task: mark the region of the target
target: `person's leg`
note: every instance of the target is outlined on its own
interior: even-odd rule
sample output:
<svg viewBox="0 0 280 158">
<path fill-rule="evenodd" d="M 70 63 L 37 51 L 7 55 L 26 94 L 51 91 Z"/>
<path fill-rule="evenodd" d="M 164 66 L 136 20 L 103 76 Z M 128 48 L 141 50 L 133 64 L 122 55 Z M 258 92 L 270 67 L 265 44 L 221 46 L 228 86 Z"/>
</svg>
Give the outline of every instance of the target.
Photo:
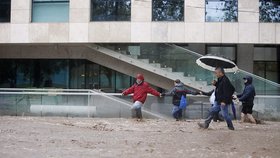
<svg viewBox="0 0 280 158">
<path fill-rule="evenodd" d="M 141 111 L 142 103 L 138 101 L 136 101 L 133 105 L 131 109 L 132 113 L 132 114 L 133 119 L 136 113 L 136 118 L 142 119 L 142 112 Z"/>
<path fill-rule="evenodd" d="M 241 121 L 239 122 L 244 123 L 245 122 L 245 118 L 246 116 L 242 111 L 241 113 Z"/>
<path fill-rule="evenodd" d="M 247 116 L 250 122 L 256 124 L 256 121 L 252 115 L 253 111 L 253 105 L 248 105 L 248 111 Z"/>
<path fill-rule="evenodd" d="M 131 116 L 132 118 L 136 118 L 136 110 L 132 108 L 131 109 Z"/>
<path fill-rule="evenodd" d="M 181 120 L 183 116 L 183 109 L 179 109 L 178 112 L 178 119 Z"/>
<path fill-rule="evenodd" d="M 219 120 L 220 120 L 219 115 L 219 113 L 215 113 L 213 117 L 213 121 L 216 122 Z"/>
<path fill-rule="evenodd" d="M 179 120 L 179 107 L 178 106 L 174 106 L 172 110 L 172 114 L 173 118 L 176 118 L 174 119 Z"/>
<path fill-rule="evenodd" d="M 224 121 L 224 119 L 221 113 L 221 110 L 218 114 L 218 120 L 220 121 Z"/>
<path fill-rule="evenodd" d="M 248 116 L 248 115 L 250 112 L 250 108 L 248 104 L 244 103 L 242 105 L 241 118 L 241 122 L 244 122 L 242 123 L 247 122 L 251 119 L 249 119 Z"/>
<path fill-rule="evenodd" d="M 142 119 L 142 112 L 141 108 L 142 107 L 136 109 L 136 116 L 138 119 Z"/>
<path fill-rule="evenodd" d="M 236 110 L 236 108 L 234 103 L 233 100 L 231 106 L 233 114 L 235 121 L 237 119 Z"/>
<path fill-rule="evenodd" d="M 215 103 L 210 109 L 210 110 L 209 114 L 204 123 L 205 124 L 199 123 L 198 125 L 202 128 L 206 128 L 204 129 L 208 128 L 214 116 L 215 115 L 219 113 L 220 109 L 220 107 L 217 103 L 216 101 Z"/>
<path fill-rule="evenodd" d="M 247 114 L 247 116 L 250 122 L 254 124 L 256 124 L 256 121 L 252 115 L 253 114 Z"/>
<path fill-rule="evenodd" d="M 220 105 L 221 107 L 222 114 L 224 118 L 226 121 L 227 125 L 230 130 L 234 130 L 233 124 L 228 112 L 228 109 L 229 105 L 225 105 L 225 106 Z"/>
</svg>

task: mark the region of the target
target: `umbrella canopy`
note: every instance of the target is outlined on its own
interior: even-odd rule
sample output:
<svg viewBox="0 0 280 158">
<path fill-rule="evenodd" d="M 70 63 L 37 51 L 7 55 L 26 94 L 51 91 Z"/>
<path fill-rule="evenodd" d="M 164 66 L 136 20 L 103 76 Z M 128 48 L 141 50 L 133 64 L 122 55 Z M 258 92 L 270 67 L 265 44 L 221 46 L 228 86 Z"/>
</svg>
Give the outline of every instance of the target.
<svg viewBox="0 0 280 158">
<path fill-rule="evenodd" d="M 201 57 L 200 58 L 196 60 L 196 63 L 203 68 L 214 72 L 216 67 L 220 67 L 224 68 L 225 72 L 237 72 L 238 68 L 236 64 L 233 62 L 231 60 L 216 56 L 209 55 Z"/>
</svg>

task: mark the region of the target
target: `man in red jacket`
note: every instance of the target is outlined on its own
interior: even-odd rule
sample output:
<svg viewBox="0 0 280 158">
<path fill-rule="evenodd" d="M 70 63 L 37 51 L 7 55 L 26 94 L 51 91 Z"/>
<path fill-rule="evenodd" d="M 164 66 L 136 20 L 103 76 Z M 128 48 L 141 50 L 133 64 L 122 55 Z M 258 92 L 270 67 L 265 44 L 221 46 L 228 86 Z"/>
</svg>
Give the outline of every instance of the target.
<svg viewBox="0 0 280 158">
<path fill-rule="evenodd" d="M 148 83 L 144 82 L 144 76 L 141 74 L 137 74 L 136 78 L 136 82 L 134 85 L 123 92 L 123 95 L 128 95 L 133 93 L 133 101 L 132 112 L 136 111 L 136 115 L 137 119 L 142 119 L 142 115 L 141 108 L 145 102 L 147 97 L 148 92 L 149 93 L 155 96 L 156 96 L 160 97 L 160 93 L 155 90 L 154 89 L 150 87 Z"/>
</svg>

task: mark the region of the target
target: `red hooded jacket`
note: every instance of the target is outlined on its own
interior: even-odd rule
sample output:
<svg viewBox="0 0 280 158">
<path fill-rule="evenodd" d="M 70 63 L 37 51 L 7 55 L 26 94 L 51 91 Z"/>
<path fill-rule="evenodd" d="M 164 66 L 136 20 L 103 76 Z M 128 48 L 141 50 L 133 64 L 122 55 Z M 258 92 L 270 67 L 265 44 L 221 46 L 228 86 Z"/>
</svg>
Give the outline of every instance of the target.
<svg viewBox="0 0 280 158">
<path fill-rule="evenodd" d="M 139 101 L 144 104 L 146 100 L 147 96 L 148 92 L 149 93 L 155 96 L 160 96 L 160 93 L 158 92 L 154 89 L 150 87 L 148 83 L 144 82 L 142 83 L 138 85 L 139 84 L 134 84 L 134 85 L 123 92 L 124 95 L 128 95 L 133 93 L 134 94 L 133 97 L 133 102 L 138 101 Z"/>
</svg>

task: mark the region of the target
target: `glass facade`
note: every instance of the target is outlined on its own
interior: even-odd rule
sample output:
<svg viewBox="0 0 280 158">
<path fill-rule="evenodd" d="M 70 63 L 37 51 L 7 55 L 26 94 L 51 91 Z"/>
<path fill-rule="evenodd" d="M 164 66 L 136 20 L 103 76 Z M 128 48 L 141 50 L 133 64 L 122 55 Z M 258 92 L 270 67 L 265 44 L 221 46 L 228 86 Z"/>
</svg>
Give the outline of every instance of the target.
<svg viewBox="0 0 280 158">
<path fill-rule="evenodd" d="M 130 21 L 131 17 L 131 0 L 91 0 L 91 21 Z"/>
<path fill-rule="evenodd" d="M 197 57 L 191 54 L 192 53 L 187 53 L 182 49 L 175 46 L 171 46 L 167 44 L 153 43 L 143 43 L 139 44 L 102 44 L 102 46 L 123 54 L 128 55 L 133 57 L 137 57 L 137 59 L 146 59 L 151 63 L 159 63 L 162 69 L 163 68 L 172 68 L 171 72 L 181 72 L 186 76 L 196 76 L 197 80 L 200 80 L 209 81 L 210 84 L 212 80 L 213 80 L 211 72 L 200 67 L 195 63 L 197 58 Z"/>
<path fill-rule="evenodd" d="M 1 0 L 0 3 L 0 22 L 10 22 L 11 10 L 11 0 Z"/>
<path fill-rule="evenodd" d="M 280 22 L 280 1 L 278 0 L 260 0 L 259 3 L 259 10 L 260 14 L 259 18 L 260 22 Z"/>
<path fill-rule="evenodd" d="M 59 59 L 51 60 L 41 59 L 37 60 L 33 59 L 17 59 L 13 60 L 9 59 L 0 59 L 0 88 L 61 88 L 84 89 L 100 89 L 105 92 L 120 92 L 130 86 L 134 83 L 134 79 L 129 76 L 86 60 L 67 60 Z"/>
<path fill-rule="evenodd" d="M 184 21 L 184 0 L 152 0 L 152 21 Z"/>
<path fill-rule="evenodd" d="M 205 21 L 208 22 L 237 22 L 238 20 L 238 1 L 236 0 L 206 0 L 205 2 L 206 6 L 205 13 Z"/>
<path fill-rule="evenodd" d="M 265 78 L 272 81 L 280 83 L 280 72 L 279 74 L 280 68 L 280 63 L 279 65 L 280 59 L 280 47 L 270 46 L 255 46 L 254 49 L 254 74 Z"/>
<path fill-rule="evenodd" d="M 224 57 L 233 61 L 234 62 L 236 62 L 236 56 L 237 50 L 235 45 L 206 45 L 206 50 L 207 54 L 210 54 L 219 56 Z"/>
<path fill-rule="evenodd" d="M 69 20 L 69 0 L 33 0 L 32 7 L 32 22 L 68 22 Z"/>
</svg>

